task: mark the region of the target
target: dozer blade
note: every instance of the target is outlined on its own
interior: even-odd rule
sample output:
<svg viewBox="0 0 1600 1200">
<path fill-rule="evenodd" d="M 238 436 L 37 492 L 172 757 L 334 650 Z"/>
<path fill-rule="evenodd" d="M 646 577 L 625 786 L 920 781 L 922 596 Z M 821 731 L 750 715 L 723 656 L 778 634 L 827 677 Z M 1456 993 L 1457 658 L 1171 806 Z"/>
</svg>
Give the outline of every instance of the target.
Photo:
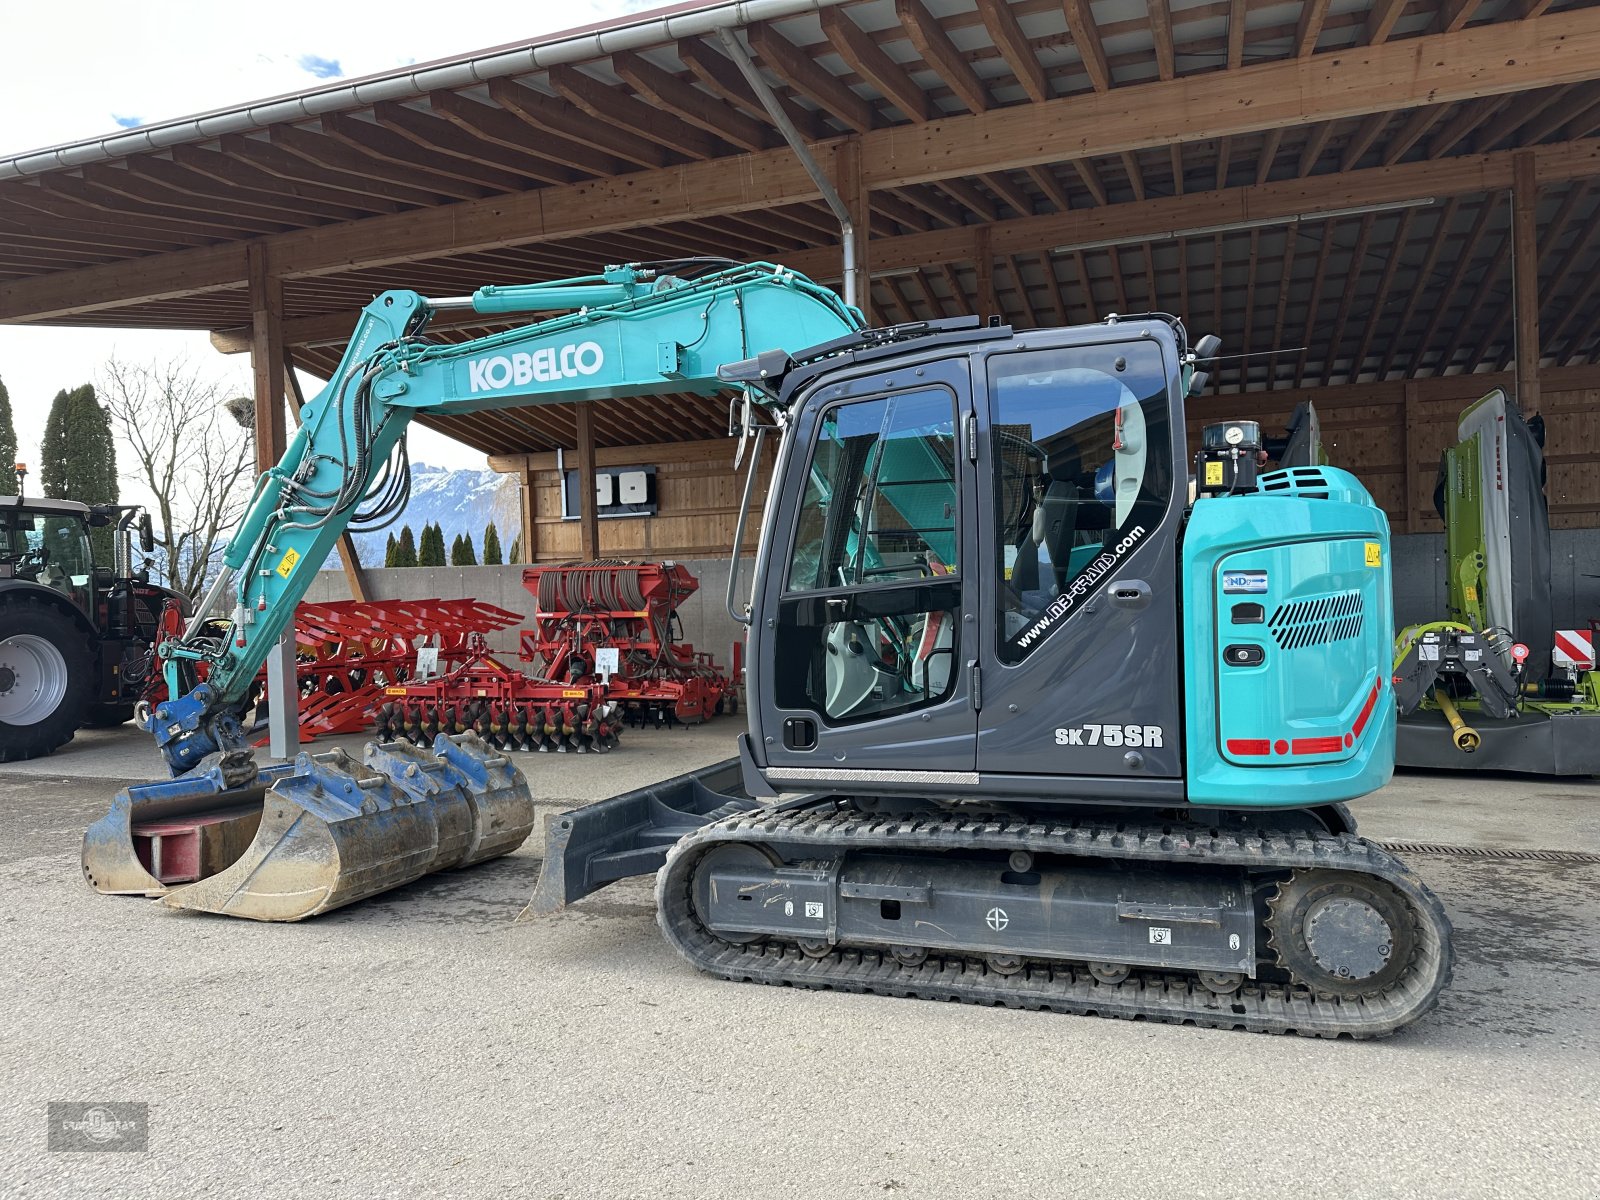
<svg viewBox="0 0 1600 1200">
<path fill-rule="evenodd" d="M 551 914 L 619 879 L 652 873 L 660 868 L 673 844 L 683 836 L 720 818 L 759 807 L 742 789 L 739 759 L 733 758 L 672 779 L 591 804 L 549 819 L 544 860 L 529 908 L 534 914 Z"/>
<path fill-rule="evenodd" d="M 108 813 L 85 831 L 81 862 L 86 881 L 100 893 L 159 896 L 173 886 L 203 878 L 236 860 L 256 834 L 267 789 L 296 770 L 294 763 L 258 767 L 247 750 L 214 754 L 185 776 L 128 787 L 117 793 Z"/>
<path fill-rule="evenodd" d="M 299 756 L 291 769 L 277 772 L 259 807 L 254 837 L 233 862 L 195 882 L 166 891 L 162 901 L 170 907 L 270 921 L 298 921 L 414 881 L 431 872 L 472 865 L 517 849 L 531 831 L 534 817 L 532 799 L 522 773 L 473 734 L 439 735 L 431 751 L 406 744 L 367 745 L 361 762 L 341 750 Z"/>
</svg>

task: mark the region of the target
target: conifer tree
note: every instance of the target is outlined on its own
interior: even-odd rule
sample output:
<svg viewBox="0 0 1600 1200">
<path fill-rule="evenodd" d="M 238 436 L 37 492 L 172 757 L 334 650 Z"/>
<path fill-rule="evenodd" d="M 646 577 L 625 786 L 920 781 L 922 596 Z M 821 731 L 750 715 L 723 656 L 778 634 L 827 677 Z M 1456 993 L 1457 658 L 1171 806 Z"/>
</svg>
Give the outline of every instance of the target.
<svg viewBox="0 0 1600 1200">
<path fill-rule="evenodd" d="M 504 561 L 500 541 L 495 523 L 491 520 L 487 525 L 484 532 L 482 546 L 482 561 L 484 565 L 501 565 Z"/>
<path fill-rule="evenodd" d="M 441 526 L 435 522 L 425 526 L 418 549 L 418 566 L 446 566 L 446 551 Z"/>
<path fill-rule="evenodd" d="M 451 565 L 462 566 L 471 566 L 476 565 L 476 558 L 475 549 L 470 534 L 462 533 L 457 536 L 452 545 L 450 559 Z"/>
<path fill-rule="evenodd" d="M 391 532 L 387 535 L 384 563 L 385 568 L 395 567 L 398 548 L 398 543 L 395 535 Z"/>
<path fill-rule="evenodd" d="M 16 481 L 13 466 L 17 457 L 18 447 L 9 395 L 4 383 L 0 380 L 0 495 L 16 495 Z"/>
<path fill-rule="evenodd" d="M 508 562 L 512 563 L 523 563 L 521 536 L 520 532 L 513 540 L 510 550 Z"/>
<path fill-rule="evenodd" d="M 418 565 L 418 558 L 415 537 L 409 524 L 405 524 L 402 529 L 397 544 L 394 566 L 401 568 L 414 567 Z"/>
<path fill-rule="evenodd" d="M 49 411 L 41 444 L 40 482 L 46 495 L 90 504 L 115 503 L 119 497 L 115 445 L 107 412 L 98 401 L 93 387 L 88 384 L 57 394 Z M 91 532 L 95 561 L 103 565 L 111 565 L 114 536 L 109 526 Z"/>
</svg>

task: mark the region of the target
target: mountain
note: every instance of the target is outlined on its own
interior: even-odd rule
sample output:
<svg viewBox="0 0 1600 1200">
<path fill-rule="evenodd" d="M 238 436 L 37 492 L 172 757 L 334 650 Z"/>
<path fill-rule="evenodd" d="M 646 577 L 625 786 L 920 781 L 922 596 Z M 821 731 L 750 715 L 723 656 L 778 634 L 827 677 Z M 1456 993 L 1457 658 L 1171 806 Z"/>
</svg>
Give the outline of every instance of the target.
<svg viewBox="0 0 1600 1200">
<path fill-rule="evenodd" d="M 476 555 L 481 559 L 484 528 L 493 519 L 499 532 L 503 555 L 508 555 L 520 526 L 520 498 L 517 477 L 489 470 L 448 469 L 415 462 L 411 468 L 411 496 L 405 511 L 394 524 L 378 532 L 355 535 L 357 550 L 364 566 L 382 566 L 389 533 L 398 534 L 403 525 L 410 525 L 418 541 L 424 525 L 434 521 L 441 526 L 447 550 L 458 534 L 470 534 Z M 331 556 L 328 567 L 337 565 Z"/>
</svg>

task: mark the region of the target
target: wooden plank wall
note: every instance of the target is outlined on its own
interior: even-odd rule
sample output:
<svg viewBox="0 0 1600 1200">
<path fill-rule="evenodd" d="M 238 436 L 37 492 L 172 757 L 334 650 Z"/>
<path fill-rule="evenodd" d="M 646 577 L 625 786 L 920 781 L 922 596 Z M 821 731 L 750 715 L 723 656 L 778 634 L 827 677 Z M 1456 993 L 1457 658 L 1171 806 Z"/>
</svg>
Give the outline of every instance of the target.
<svg viewBox="0 0 1600 1200">
<path fill-rule="evenodd" d="M 1456 421 L 1462 409 L 1495 387 L 1514 388 L 1510 372 L 1339 387 L 1206 396 L 1191 402 L 1188 414 L 1191 445 L 1197 445 L 1202 425 L 1231 418 L 1260 420 L 1267 436 L 1280 436 L 1296 403 L 1308 398 L 1316 405 L 1331 463 L 1355 472 L 1386 511 L 1395 532 L 1440 532 L 1443 528 L 1432 501 L 1440 453 L 1455 440 Z M 1553 528 L 1600 527 L 1600 366 L 1546 369 L 1541 376 L 1541 410 L 1546 422 L 1547 491 Z"/>
<path fill-rule="evenodd" d="M 726 555 L 732 544 L 748 459 L 735 471 L 732 461 L 735 443 L 731 438 L 706 441 L 599 450 L 597 467 L 656 466 L 658 514 L 650 518 L 602 518 L 598 523 L 601 557 L 643 559 L 688 558 Z M 537 562 L 562 562 L 581 557 L 579 522 L 562 518 L 559 476 L 552 453 L 525 456 L 532 471 Z M 745 538 L 745 548 L 752 551 L 757 543 L 764 496 L 770 479 L 775 449 L 770 438 L 763 453 Z M 501 470 L 509 460 L 496 457 L 491 463 Z M 576 455 L 567 455 L 567 468 L 575 467 Z"/>
<path fill-rule="evenodd" d="M 1513 385 L 1507 373 L 1340 387 L 1207 396 L 1191 402 L 1188 412 L 1190 445 L 1197 445 L 1202 425 L 1230 418 L 1258 419 L 1269 436 L 1280 435 L 1296 403 L 1308 397 L 1316 404 L 1332 463 L 1356 472 L 1385 509 L 1396 533 L 1442 531 L 1431 500 L 1442 448 L 1454 441 L 1455 422 L 1461 410 L 1493 387 Z M 608 518 L 598 524 L 603 558 L 689 558 L 725 555 L 732 542 L 744 475 L 733 470 L 731 439 L 598 450 L 598 467 L 656 465 L 659 514 L 652 518 Z M 1541 407 L 1547 423 L 1548 490 L 1553 528 L 1600 527 L 1600 367 L 1549 369 L 1543 373 Z M 491 457 L 496 469 L 523 472 L 532 478 L 538 562 L 568 561 L 580 557 L 578 521 L 562 519 L 554 453 Z M 775 449 L 768 441 L 744 542 L 746 551 L 754 549 Z"/>
</svg>

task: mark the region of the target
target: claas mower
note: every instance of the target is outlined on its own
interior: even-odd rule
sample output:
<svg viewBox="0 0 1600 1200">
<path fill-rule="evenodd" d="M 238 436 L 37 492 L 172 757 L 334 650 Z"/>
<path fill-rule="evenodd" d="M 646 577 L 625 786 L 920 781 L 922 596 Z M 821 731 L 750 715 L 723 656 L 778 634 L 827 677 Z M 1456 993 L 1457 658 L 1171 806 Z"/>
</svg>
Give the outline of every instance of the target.
<svg viewBox="0 0 1600 1200">
<path fill-rule="evenodd" d="M 85 871 L 102 891 L 161 892 L 133 844 L 141 824 L 256 820 L 255 839 L 231 867 L 165 893 L 167 904 L 269 919 L 304 917 L 436 869 L 502 852 L 526 834 L 528 784 L 510 762 L 467 733 L 422 748 L 371 745 L 361 763 L 327 754 L 258 767 L 242 748 L 230 706 L 335 538 L 355 514 L 389 511 L 382 473 L 410 415 L 690 391 L 726 394 L 747 472 L 735 546 L 741 545 L 765 438 L 778 444 L 747 601 L 737 558 L 725 602 L 746 626 L 746 729 L 729 761 L 552 818 L 533 910 L 551 913 L 623 877 L 655 874 L 659 921 L 669 942 L 698 969 L 725 978 L 1323 1036 L 1388 1034 L 1432 1009 L 1451 972 L 1450 926 L 1437 900 L 1401 861 L 1357 835 L 1345 802 L 1384 785 L 1394 766 L 1387 520 L 1350 474 L 1317 464 L 1261 473 L 1260 433 L 1247 421 L 1216 425 L 1190 460 L 1183 409 L 1218 347 L 1162 313 L 1071 328 L 1018 330 L 959 317 L 871 330 L 831 293 L 782 268 L 756 263 L 678 277 L 631 266 L 564 283 L 483 289 L 461 302 L 389 292 L 367 307 L 332 386 L 307 407 L 302 431 L 265 479 L 202 615 L 227 602 L 227 637 L 184 636 L 162 649 L 175 696 L 150 721 L 175 778 L 127 789 L 85 841 Z M 488 312 L 577 311 L 461 345 L 429 343 L 427 317 L 456 302 Z M 205 683 L 185 686 L 186 670 L 209 661 Z"/>
</svg>

